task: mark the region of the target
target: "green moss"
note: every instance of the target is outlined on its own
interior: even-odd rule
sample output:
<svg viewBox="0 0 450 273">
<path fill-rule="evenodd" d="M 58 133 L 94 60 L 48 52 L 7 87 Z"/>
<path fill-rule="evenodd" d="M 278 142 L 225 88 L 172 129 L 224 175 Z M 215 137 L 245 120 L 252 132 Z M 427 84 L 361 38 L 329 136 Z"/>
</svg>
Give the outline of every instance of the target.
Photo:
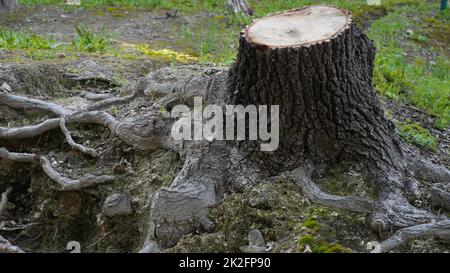
<svg viewBox="0 0 450 273">
<path fill-rule="evenodd" d="M 220 233 L 211 233 L 213 234 L 192 235 L 194 234 L 183 236 L 176 246 L 173 247 L 164 251 L 166 253 L 222 253 L 226 252 L 227 244 L 224 236 Z"/>
<path fill-rule="evenodd" d="M 313 236 L 309 234 L 305 234 L 307 235 L 303 235 L 298 241 L 299 244 L 303 246 L 304 245 L 314 245 L 314 236 Z"/>
<path fill-rule="evenodd" d="M 316 248 L 314 252 L 321 253 L 350 253 L 352 252 L 351 249 L 350 249 L 338 244 L 324 244 L 326 245 L 322 245 Z"/>
<path fill-rule="evenodd" d="M 398 134 L 402 137 L 408 142 L 428 149 L 434 151 L 437 149 L 437 138 L 430 133 L 430 131 L 416 123 L 410 122 L 405 122 L 401 123 L 398 123 L 396 127 Z"/>
<path fill-rule="evenodd" d="M 308 228 L 314 231 L 317 231 L 318 229 L 318 221 L 314 219 L 310 218 L 308 218 L 302 225 L 302 227 Z"/>
<path fill-rule="evenodd" d="M 327 192 L 335 195 L 346 196 L 352 195 L 367 198 L 374 200 L 376 199 L 378 195 L 376 187 L 371 183 L 363 176 L 360 173 L 353 170 L 344 170 L 339 167 L 338 167 L 328 170 L 325 176 L 320 178 L 317 178 L 316 181 L 320 187 Z"/>
<path fill-rule="evenodd" d="M 355 232 L 361 232 L 357 237 L 366 238 L 360 225 L 358 214 L 343 213 L 302 202 L 304 198 L 299 188 L 291 180 L 277 180 L 270 183 L 261 183 L 241 193 L 234 193 L 224 198 L 217 207 L 211 210 L 210 217 L 216 224 L 218 231 L 224 234 L 228 246 L 226 251 L 239 251 L 239 247 L 248 244 L 247 236 L 250 229 L 256 228 L 261 231 L 266 242 L 277 242 L 272 252 L 303 252 L 306 244 L 314 248 L 331 244 L 335 245 L 345 243 L 340 238 L 342 232 L 350 228 L 346 225 L 355 226 Z M 337 232 L 335 227 L 341 227 Z"/>
</svg>

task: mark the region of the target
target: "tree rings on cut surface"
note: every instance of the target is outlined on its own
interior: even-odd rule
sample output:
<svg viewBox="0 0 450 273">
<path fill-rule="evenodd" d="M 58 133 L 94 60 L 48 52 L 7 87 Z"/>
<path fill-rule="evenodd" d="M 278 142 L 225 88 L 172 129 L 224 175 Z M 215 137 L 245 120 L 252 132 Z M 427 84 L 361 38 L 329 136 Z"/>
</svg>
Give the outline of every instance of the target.
<svg viewBox="0 0 450 273">
<path fill-rule="evenodd" d="M 252 44 L 264 47 L 275 48 L 296 47 L 318 43 L 322 41 L 331 39 L 350 26 L 352 21 L 351 16 L 348 12 L 335 7 L 318 5 L 320 6 L 311 6 L 292 10 L 274 14 L 257 20 L 245 30 L 245 36 L 248 42 Z"/>
</svg>

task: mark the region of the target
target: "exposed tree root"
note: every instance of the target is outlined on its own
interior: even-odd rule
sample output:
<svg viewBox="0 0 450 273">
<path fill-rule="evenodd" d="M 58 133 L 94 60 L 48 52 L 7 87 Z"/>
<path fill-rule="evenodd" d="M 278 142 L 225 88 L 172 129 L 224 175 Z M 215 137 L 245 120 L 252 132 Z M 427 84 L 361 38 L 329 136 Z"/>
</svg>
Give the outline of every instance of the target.
<svg viewBox="0 0 450 273">
<path fill-rule="evenodd" d="M 60 120 L 60 127 L 68 143 L 72 148 L 81 152 L 85 154 L 87 154 L 93 157 L 97 157 L 98 155 L 98 153 L 93 149 L 79 144 L 74 141 L 70 133 L 65 124 L 66 122 L 65 117 L 61 117 Z"/>
<path fill-rule="evenodd" d="M 443 208 L 449 210 L 450 210 L 450 183 L 445 184 L 441 183 L 443 184 L 436 184 L 432 186 L 431 191 L 431 199 L 432 205 Z"/>
<path fill-rule="evenodd" d="M 324 192 L 317 186 L 307 174 L 304 169 L 299 168 L 292 172 L 292 176 L 295 181 L 301 188 L 303 192 L 312 202 L 326 206 L 329 206 L 341 209 L 343 209 L 355 212 L 364 212 L 369 213 L 373 212 L 376 206 L 376 203 L 370 200 L 365 199 L 357 197 L 349 196 L 341 196 L 331 195 Z"/>
<path fill-rule="evenodd" d="M 408 170 L 415 176 L 429 181 L 433 183 L 445 183 L 450 181 L 450 170 L 443 166 L 434 164 L 422 158 L 418 158 L 414 153 L 408 161 L 407 160 L 408 166 Z"/>
<path fill-rule="evenodd" d="M 153 198 L 150 215 L 152 220 L 150 235 L 150 240 L 157 240 L 163 247 L 172 246 L 178 242 L 182 235 L 187 234 L 195 230 L 202 230 L 208 232 L 213 232 L 215 225 L 208 217 L 208 210 L 217 203 L 223 194 L 233 188 L 241 188 L 255 184 L 256 175 L 231 148 L 221 143 L 198 143 L 195 147 L 189 148 L 182 170 L 169 187 L 160 189 Z"/>
<path fill-rule="evenodd" d="M 60 105 L 36 99 L 15 95 L 5 92 L 0 92 L 0 103 L 10 107 L 14 109 L 21 110 L 33 110 L 43 112 L 49 112 L 55 114 L 59 116 L 65 116 L 70 115 L 74 112 Z"/>
<path fill-rule="evenodd" d="M 17 153 L 13 153 L 4 148 L 0 148 L 0 158 L 5 160 L 9 160 L 17 162 L 30 163 L 35 163 L 39 164 L 44 172 L 48 177 L 54 181 L 59 184 L 61 191 L 67 191 L 78 190 L 96 185 L 110 182 L 118 178 L 117 177 L 108 175 L 103 175 L 99 176 L 93 175 L 88 175 L 79 179 L 72 179 L 64 176 L 54 168 L 50 162 L 46 157 L 39 155 L 35 154 Z"/>
<path fill-rule="evenodd" d="M 125 104 L 143 95 L 146 87 L 146 81 L 139 81 L 136 87 L 136 89 L 132 94 L 122 97 L 112 97 L 106 98 L 100 101 L 89 106 L 85 109 L 82 111 L 87 111 L 102 110 L 106 108 L 111 106 Z"/>
<path fill-rule="evenodd" d="M 380 251 L 383 252 L 387 252 L 395 248 L 405 244 L 412 240 L 429 236 L 433 236 L 441 238 L 446 240 L 450 240 L 450 220 L 446 220 L 437 222 L 418 225 L 398 230 L 394 235 L 382 243 Z"/>
<path fill-rule="evenodd" d="M 10 187 L 6 189 L 6 191 L 1 194 L 0 205 L 0 217 L 3 214 L 6 209 L 7 204 L 8 200 L 8 196 L 12 191 L 12 189 L 14 188 Z"/>
<path fill-rule="evenodd" d="M 52 118 L 44 121 L 38 124 L 14 128 L 0 127 L 0 139 L 11 140 L 16 140 L 27 139 L 39 136 L 52 130 L 60 128 L 61 124 L 60 118 Z M 82 124 L 96 124 L 104 126 L 108 128 L 113 132 L 120 123 L 110 114 L 106 112 L 100 111 L 92 111 L 65 116 L 65 123 L 69 123 L 71 124 L 75 123 Z"/>
<path fill-rule="evenodd" d="M 429 212 L 424 210 L 418 209 L 411 205 L 405 197 L 397 194 L 394 194 L 380 201 L 379 201 L 375 210 L 372 215 L 372 224 L 373 229 L 379 231 L 379 232 L 387 230 L 392 227 L 397 228 L 402 228 L 414 225 L 425 223 L 436 220 L 438 217 Z"/>
<path fill-rule="evenodd" d="M 0 237 L 0 253 L 24 253 L 24 251 L 18 247 L 13 245 L 7 240 L 1 236 Z"/>
</svg>

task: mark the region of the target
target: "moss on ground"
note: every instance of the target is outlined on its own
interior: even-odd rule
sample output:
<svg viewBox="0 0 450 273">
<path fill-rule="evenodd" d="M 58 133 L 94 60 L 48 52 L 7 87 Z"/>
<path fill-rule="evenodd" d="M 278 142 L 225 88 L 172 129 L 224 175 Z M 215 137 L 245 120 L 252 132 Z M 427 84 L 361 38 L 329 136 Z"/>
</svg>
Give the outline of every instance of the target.
<svg viewBox="0 0 450 273">
<path fill-rule="evenodd" d="M 239 251 L 239 247 L 248 244 L 247 238 L 248 232 L 255 227 L 260 230 L 268 244 L 270 252 L 304 252 L 305 240 L 311 239 L 310 246 L 313 252 L 350 252 L 351 248 L 359 250 L 358 245 L 361 241 L 374 235 L 366 232 L 365 215 L 333 210 L 310 204 L 295 184 L 291 181 L 278 180 L 268 183 L 261 183 L 241 193 L 235 193 L 224 198 L 217 207 L 211 210 L 211 218 L 216 222 L 218 231 L 225 236 L 226 246 L 227 251 Z"/>
</svg>

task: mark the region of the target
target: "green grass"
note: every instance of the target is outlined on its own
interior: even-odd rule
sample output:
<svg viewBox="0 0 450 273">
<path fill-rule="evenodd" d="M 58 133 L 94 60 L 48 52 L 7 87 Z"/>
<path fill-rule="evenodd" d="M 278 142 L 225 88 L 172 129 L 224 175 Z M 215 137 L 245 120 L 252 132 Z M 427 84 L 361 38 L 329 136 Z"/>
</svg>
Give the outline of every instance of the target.
<svg viewBox="0 0 450 273">
<path fill-rule="evenodd" d="M 416 123 L 411 122 L 404 122 L 396 125 L 397 133 L 402 137 L 409 143 L 423 147 L 433 151 L 437 150 L 437 139 L 430 132 L 430 131 Z"/>
<path fill-rule="evenodd" d="M 386 16 L 374 22 L 368 32 L 369 37 L 374 40 L 378 49 L 375 65 L 374 84 L 378 92 L 393 100 L 398 100 L 408 102 L 427 111 L 431 114 L 436 116 L 436 127 L 441 128 L 447 128 L 450 124 L 450 79 L 448 75 L 450 68 L 450 62 L 448 58 L 448 50 L 435 43 L 430 34 L 437 30 L 426 26 L 425 20 L 431 20 L 440 25 L 448 24 L 448 18 L 437 15 L 431 18 L 427 15 L 434 9 L 428 3 L 414 6 L 406 6 L 391 12 Z M 441 36 L 449 36 L 448 27 L 442 29 Z M 408 30 L 412 30 L 413 34 L 408 34 Z M 420 14 L 413 17 L 412 14 Z"/>
<path fill-rule="evenodd" d="M 79 51 L 94 52 L 103 52 L 109 49 L 111 43 L 109 35 L 104 27 L 98 34 L 91 28 L 84 24 L 79 24 L 75 26 L 77 35 L 76 38 L 72 42 L 72 44 L 75 49 Z"/>
<path fill-rule="evenodd" d="M 54 40 L 36 35 L 28 33 L 22 30 L 16 31 L 4 28 L 0 26 L 0 47 L 8 50 L 17 49 L 51 49 L 53 44 L 55 43 Z"/>
<path fill-rule="evenodd" d="M 200 62 L 206 63 L 208 62 L 225 64 L 229 64 L 233 62 L 236 56 L 239 36 L 238 35 L 239 31 L 229 31 L 230 28 L 233 28 L 230 18 L 223 16 L 216 16 L 205 21 L 207 22 L 201 22 L 191 26 L 183 26 L 181 29 L 183 39 L 183 43 L 193 52 L 193 54 L 199 57 Z"/>
<path fill-rule="evenodd" d="M 24 52 L 26 57 L 35 60 L 40 60 L 53 59 L 57 57 L 58 53 L 65 52 L 99 52 L 103 53 L 111 50 L 111 43 L 108 32 L 103 28 L 98 34 L 86 25 L 81 24 L 76 26 L 76 36 L 71 43 L 59 43 L 53 38 L 41 36 L 21 30 L 13 30 L 0 27 L 0 49 L 5 49 L 11 51 L 16 50 L 20 50 Z"/>
</svg>

